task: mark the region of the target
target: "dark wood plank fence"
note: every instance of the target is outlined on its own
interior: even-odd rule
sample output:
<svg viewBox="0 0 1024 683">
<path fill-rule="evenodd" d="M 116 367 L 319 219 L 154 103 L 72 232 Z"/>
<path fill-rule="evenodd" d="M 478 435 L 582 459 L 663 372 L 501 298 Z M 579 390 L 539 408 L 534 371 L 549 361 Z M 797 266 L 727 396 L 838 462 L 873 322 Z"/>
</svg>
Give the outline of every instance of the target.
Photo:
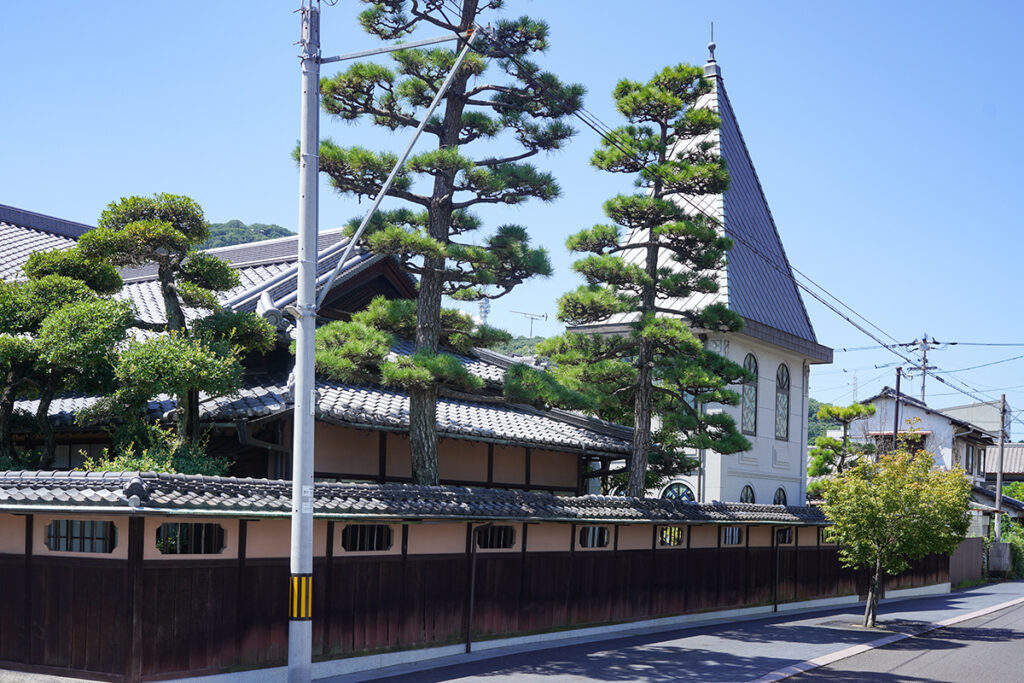
<svg viewBox="0 0 1024 683">
<path fill-rule="evenodd" d="M 237 560 L 146 560 L 131 553 L 129 561 L 0 555 L 0 582 L 7 595 L 0 605 L 0 665 L 123 680 L 136 680 L 284 664 L 287 653 L 287 559 Z M 473 591 L 472 640 L 729 608 L 854 594 L 865 578 L 840 567 L 835 546 L 804 547 L 664 548 L 626 551 L 477 553 Z M 314 657 L 324 659 L 385 650 L 465 642 L 467 630 L 473 555 L 403 555 L 317 558 L 314 569 Z M 889 590 L 948 581 L 949 557 L 928 557 L 886 583 Z"/>
</svg>

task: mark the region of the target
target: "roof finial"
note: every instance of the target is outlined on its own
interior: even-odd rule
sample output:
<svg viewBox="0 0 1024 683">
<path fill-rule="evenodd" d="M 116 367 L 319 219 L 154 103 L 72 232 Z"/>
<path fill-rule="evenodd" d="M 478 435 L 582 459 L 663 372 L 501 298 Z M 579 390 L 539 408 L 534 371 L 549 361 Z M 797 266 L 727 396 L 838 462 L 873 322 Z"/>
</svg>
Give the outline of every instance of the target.
<svg viewBox="0 0 1024 683">
<path fill-rule="evenodd" d="M 716 63 L 714 52 L 716 48 L 716 45 L 714 41 L 714 25 L 712 20 L 711 25 L 711 41 L 708 45 L 709 53 L 708 63 Z"/>
</svg>

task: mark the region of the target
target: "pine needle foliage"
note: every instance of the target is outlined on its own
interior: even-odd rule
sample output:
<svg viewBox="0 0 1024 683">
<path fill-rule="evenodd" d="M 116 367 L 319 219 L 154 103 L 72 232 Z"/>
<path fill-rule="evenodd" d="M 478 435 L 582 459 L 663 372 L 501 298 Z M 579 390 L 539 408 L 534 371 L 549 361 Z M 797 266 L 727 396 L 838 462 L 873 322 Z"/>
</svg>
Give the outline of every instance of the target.
<svg viewBox="0 0 1024 683">
<path fill-rule="evenodd" d="M 708 414 L 701 408 L 708 404 L 736 405 L 740 398 L 730 385 L 747 377 L 742 367 L 706 349 L 694 331 L 716 334 L 738 331 L 743 321 L 722 304 L 680 311 L 671 304 L 697 294 L 712 294 L 718 291 L 716 272 L 723 267 L 731 243 L 714 219 L 684 208 L 675 196 L 717 194 L 728 188 L 728 177 L 723 160 L 712 143 L 695 139 L 720 127 L 716 113 L 696 105 L 713 88 L 699 67 L 684 64 L 664 68 L 647 82 L 620 80 L 613 93 L 617 108 L 629 123 L 612 131 L 590 162 L 604 171 L 634 175 L 642 193 L 612 197 L 603 206 L 610 222 L 580 231 L 566 240 L 570 251 L 586 254 L 572 266 L 586 284 L 559 299 L 559 318 L 572 326 L 597 325 L 619 315 L 629 332 L 618 336 L 601 337 L 571 331 L 538 347 L 553 359 L 563 381 L 593 396 L 600 417 L 634 424 L 634 442 L 628 466 L 628 496 L 642 497 L 650 484 L 649 469 L 665 476 L 689 470 L 694 464 L 687 450 L 708 449 L 727 454 L 750 449 L 730 416 L 720 412 Z M 660 427 L 652 431 L 652 416 L 657 416 Z"/>
<path fill-rule="evenodd" d="M 456 14 L 444 3 L 422 3 L 415 0 L 363 0 L 368 7 L 359 17 L 364 30 L 386 42 L 404 38 L 422 26 L 441 31 L 463 33 L 475 24 L 494 27 L 478 36 L 435 114 L 424 125 L 432 147 L 407 159 L 388 195 L 408 205 L 383 211 L 375 219 L 366 240 L 371 250 L 393 257 L 420 281 L 413 338 L 417 352 L 409 366 L 389 368 L 388 380 L 410 387 L 410 430 L 414 483 L 437 484 L 436 407 L 439 386 L 455 379 L 434 360 L 443 337 L 442 296 L 469 301 L 503 296 L 530 277 L 550 275 L 551 267 L 546 250 L 533 246 L 524 227 L 504 224 L 487 236 L 477 237 L 483 225 L 471 209 L 486 204 L 517 205 L 532 199 L 551 202 L 561 192 L 554 177 L 531 164 L 532 157 L 561 149 L 575 132 L 564 120 L 581 106 L 583 86 L 565 84 L 532 61 L 548 47 L 548 25 L 525 16 L 511 19 L 498 16 L 501 0 L 456 0 L 461 11 Z M 393 53 L 389 63 L 358 63 L 320 82 L 324 111 L 341 121 L 367 121 L 392 131 L 410 131 L 422 122 L 422 115 L 455 62 L 458 48 L 407 49 Z M 327 139 L 320 146 L 320 167 L 338 192 L 355 197 L 372 197 L 378 192 L 396 160 L 395 154 L 341 146 Z"/>
</svg>

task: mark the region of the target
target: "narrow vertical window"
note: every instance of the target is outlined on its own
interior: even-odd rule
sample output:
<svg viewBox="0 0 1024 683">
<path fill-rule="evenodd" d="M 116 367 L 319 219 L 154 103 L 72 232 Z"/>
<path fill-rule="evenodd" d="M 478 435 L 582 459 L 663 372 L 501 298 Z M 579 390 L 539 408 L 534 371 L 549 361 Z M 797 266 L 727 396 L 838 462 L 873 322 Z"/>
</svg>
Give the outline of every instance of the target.
<svg viewBox="0 0 1024 683">
<path fill-rule="evenodd" d="M 777 371 L 776 382 L 776 404 L 775 433 L 776 439 L 783 440 L 788 440 L 789 432 L 790 380 L 790 374 L 788 368 L 785 364 L 780 364 Z"/>
<path fill-rule="evenodd" d="M 741 429 L 744 434 L 756 435 L 757 396 L 758 374 L 758 367 L 757 362 L 753 354 L 747 354 L 744 361 L 744 367 L 753 377 L 743 384 L 741 394 Z"/>
<path fill-rule="evenodd" d="M 787 505 L 787 495 L 785 489 L 780 486 L 776 491 L 774 497 L 774 501 L 773 501 L 775 505 Z"/>
</svg>

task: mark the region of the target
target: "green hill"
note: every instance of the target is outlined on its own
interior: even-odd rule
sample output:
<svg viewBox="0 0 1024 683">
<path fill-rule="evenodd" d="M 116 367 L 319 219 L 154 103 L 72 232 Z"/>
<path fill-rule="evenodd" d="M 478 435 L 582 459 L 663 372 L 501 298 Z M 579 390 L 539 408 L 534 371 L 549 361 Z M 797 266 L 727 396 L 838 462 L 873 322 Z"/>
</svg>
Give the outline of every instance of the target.
<svg viewBox="0 0 1024 683">
<path fill-rule="evenodd" d="M 267 224 L 255 223 L 248 226 L 239 220 L 235 219 L 224 223 L 210 223 L 210 238 L 201 245 L 200 249 L 207 249 L 288 236 L 295 234 L 277 224 Z"/>
</svg>

